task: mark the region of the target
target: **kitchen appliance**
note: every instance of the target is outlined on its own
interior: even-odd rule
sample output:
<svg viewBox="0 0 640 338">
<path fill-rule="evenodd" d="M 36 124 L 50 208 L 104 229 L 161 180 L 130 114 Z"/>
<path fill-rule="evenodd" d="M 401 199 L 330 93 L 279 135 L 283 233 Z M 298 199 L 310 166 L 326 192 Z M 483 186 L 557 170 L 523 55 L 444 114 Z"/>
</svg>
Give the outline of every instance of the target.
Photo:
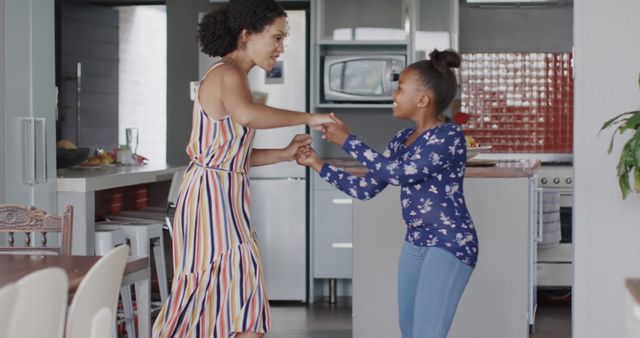
<svg viewBox="0 0 640 338">
<path fill-rule="evenodd" d="M 269 166 L 255 167 L 250 169 L 251 221 L 253 229 L 256 233 L 263 263 L 266 292 L 270 300 L 307 302 L 307 187 L 306 168 L 297 165 L 294 160 Z M 278 59 L 281 72 L 277 75 L 279 81 L 273 81 L 273 74 L 269 75 L 261 68 L 255 66 L 248 74 L 250 86 L 255 102 L 265 101 L 268 105 L 280 108 L 307 112 L 307 41 L 308 37 L 307 24 L 307 12 L 303 10 L 287 10 L 287 21 L 290 28 L 284 53 Z M 306 125 L 292 127 L 256 130 L 254 149 L 269 148 L 285 148 L 296 134 L 306 134 Z M 215 60 L 201 54 L 199 68 L 204 73 Z"/>
<path fill-rule="evenodd" d="M 398 54 L 358 54 L 344 55 L 326 55 L 324 59 L 323 80 L 323 95 L 325 101 L 342 102 L 362 101 L 377 102 L 391 101 L 400 73 L 406 65 L 406 56 Z"/>
<path fill-rule="evenodd" d="M 62 214 L 65 210 L 57 210 L 56 185 L 56 159 L 55 124 L 57 103 L 55 81 L 55 47 L 54 24 L 55 10 L 53 2 L 46 1 L 0 0 L 0 61 L 0 126 L 3 130 L 0 134 L 0 203 L 10 203 L 36 207 L 54 214 Z"/>
<path fill-rule="evenodd" d="M 560 230 L 561 232 L 560 241 L 557 245 L 549 246 L 543 246 L 539 245 L 537 251 L 538 256 L 537 261 L 537 280 L 539 288 L 571 288 L 573 277 L 573 269 L 572 265 L 573 257 L 572 234 L 573 179 L 573 167 L 569 165 L 555 165 L 544 165 L 540 168 L 538 173 L 539 185 L 545 192 L 555 192 L 559 193 L 560 199 L 559 203 L 560 209 Z"/>
</svg>

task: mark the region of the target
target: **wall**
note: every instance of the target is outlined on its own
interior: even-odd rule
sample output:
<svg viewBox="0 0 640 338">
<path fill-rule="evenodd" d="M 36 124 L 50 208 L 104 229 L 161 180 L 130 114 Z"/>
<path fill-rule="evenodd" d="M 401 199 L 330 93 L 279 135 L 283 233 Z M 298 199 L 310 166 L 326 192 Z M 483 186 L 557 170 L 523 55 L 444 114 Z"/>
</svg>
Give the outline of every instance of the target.
<svg viewBox="0 0 640 338">
<path fill-rule="evenodd" d="M 564 51 L 571 51 L 572 43 L 572 8 L 568 6 L 563 7 L 521 8 L 512 7 L 504 8 L 489 7 L 485 8 L 471 7 L 465 1 L 460 0 L 460 51 L 465 52 L 516 52 L 520 51 L 524 52 L 537 51 L 545 52 Z"/>
<path fill-rule="evenodd" d="M 197 32 L 198 12 L 209 12 L 214 6 L 206 0 L 166 0 L 167 10 L 167 151 L 167 163 L 185 165 L 188 161 L 185 149 L 189 138 L 191 126 L 191 116 L 193 104 L 189 96 L 189 81 L 198 81 L 198 47 Z"/>
<path fill-rule="evenodd" d="M 166 58 L 167 54 L 166 43 L 167 36 L 166 23 L 166 6 L 128 6 L 118 7 L 119 17 L 119 69 L 118 124 L 119 144 L 126 144 L 126 136 L 125 129 L 133 127 L 139 129 L 139 144 L 137 153 L 148 158 L 151 164 L 164 163 L 166 158 L 166 95 L 167 79 L 166 75 L 167 67 Z"/>
<path fill-rule="evenodd" d="M 4 28 L 4 24 L 0 24 L 0 131 L 5 134 L 4 128 L 5 124 L 4 99 L 5 82 L 4 75 Z M 5 203 L 5 153 L 5 141 L 1 138 L 2 142 L 0 145 L 0 204 Z M 1 22 L 5 23 L 4 14 L 5 13 L 4 6 L 5 8 L 4 0 L 0 0 L 0 14 Z"/>
<path fill-rule="evenodd" d="M 574 1 L 575 61 L 575 115 L 574 158 L 575 180 L 574 215 L 574 262 L 573 337 L 582 338 L 623 337 L 624 278 L 640 276 L 640 195 L 634 194 L 622 202 L 616 179 L 616 165 L 623 141 L 628 135 L 618 139 L 611 155 L 606 153 L 611 131 L 598 135 L 598 131 L 604 120 L 624 111 L 635 110 L 640 107 L 640 93 L 638 89 L 638 75 L 640 71 L 640 46 L 638 42 L 640 3 L 636 0 L 603 1 L 597 0 Z"/>
<path fill-rule="evenodd" d="M 66 0 L 61 4 L 60 77 L 60 109 L 61 137 L 76 141 L 76 86 L 75 79 L 77 62 L 82 62 L 82 108 L 79 146 L 95 148 L 100 147 L 107 149 L 117 146 L 118 142 L 118 12 L 114 9 L 95 5 L 81 4 Z"/>
</svg>

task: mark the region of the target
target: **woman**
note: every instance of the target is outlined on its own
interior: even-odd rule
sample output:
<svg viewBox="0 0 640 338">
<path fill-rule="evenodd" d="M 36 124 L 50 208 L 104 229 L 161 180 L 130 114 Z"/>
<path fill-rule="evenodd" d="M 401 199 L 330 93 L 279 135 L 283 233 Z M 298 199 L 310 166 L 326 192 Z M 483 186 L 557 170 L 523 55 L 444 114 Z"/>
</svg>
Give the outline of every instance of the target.
<svg viewBox="0 0 640 338">
<path fill-rule="evenodd" d="M 369 173 L 363 177 L 352 176 L 323 162 L 310 147 L 301 147 L 297 155 L 297 163 L 312 167 L 325 180 L 346 193 L 358 199 L 371 199 L 389 184 L 401 186 L 401 203 L 403 218 L 407 226 L 406 240 L 400 255 L 398 271 L 398 287 L 399 321 L 403 338 L 446 338 L 460 298 L 476 263 L 478 252 L 477 236 L 463 196 L 463 183 L 466 160 L 466 148 L 464 135 L 457 125 L 445 122 L 443 112 L 452 101 L 457 91 L 456 77 L 450 68 L 460 66 L 460 57 L 456 52 L 434 50 L 430 55 L 430 60 L 419 61 L 407 67 L 400 75 L 399 86 L 394 96 L 393 117 L 414 121 L 416 127 L 398 131 L 383 153 L 378 153 L 349 132 L 345 124 L 336 117 L 336 124 L 326 126 L 324 138 L 342 146 L 343 150 L 367 167 Z"/>
<path fill-rule="evenodd" d="M 192 133 L 187 149 L 191 162 L 186 171 L 180 191 L 174 223 L 173 256 L 175 274 L 170 297 L 161 309 L 153 328 L 153 337 L 234 337 L 241 338 L 260 337 L 270 329 L 270 310 L 264 284 L 260 255 L 250 221 L 248 169 L 252 166 L 258 166 L 293 160 L 297 149 L 310 143 L 310 135 L 297 135 L 285 149 L 252 149 L 254 129 L 282 127 L 306 123 L 313 128 L 332 121 L 331 116 L 323 114 L 310 114 L 273 108 L 253 102 L 248 84 L 247 74 L 255 65 L 267 71 L 271 70 L 280 54 L 284 52 L 284 40 L 287 35 L 286 14 L 274 0 L 231 0 L 227 6 L 206 15 L 199 26 L 199 36 L 202 50 L 210 56 L 222 56 L 222 60 L 212 66 L 201 82 L 199 92 L 194 104 Z"/>
</svg>

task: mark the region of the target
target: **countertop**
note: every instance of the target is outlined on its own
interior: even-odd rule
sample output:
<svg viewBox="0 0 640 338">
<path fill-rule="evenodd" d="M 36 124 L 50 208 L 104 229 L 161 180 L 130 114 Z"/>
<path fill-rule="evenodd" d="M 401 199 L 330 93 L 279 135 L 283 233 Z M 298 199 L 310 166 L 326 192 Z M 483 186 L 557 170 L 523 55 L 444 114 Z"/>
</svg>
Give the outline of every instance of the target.
<svg viewBox="0 0 640 338">
<path fill-rule="evenodd" d="M 471 159 L 468 162 L 465 172 L 465 177 L 470 178 L 507 178 L 532 177 L 540 166 L 540 161 L 531 159 L 515 160 L 477 160 Z M 368 171 L 365 167 L 355 160 L 343 158 L 333 158 L 324 160 L 332 165 L 345 171 L 353 175 L 364 176 Z"/>
<path fill-rule="evenodd" d="M 173 166 L 165 164 L 152 164 L 140 166 L 135 165 L 129 166 L 109 166 L 92 169 L 78 168 L 57 169 L 57 192 L 90 192 L 107 189 L 125 186 L 169 180 L 171 180 L 174 172 L 185 166 Z"/>
</svg>

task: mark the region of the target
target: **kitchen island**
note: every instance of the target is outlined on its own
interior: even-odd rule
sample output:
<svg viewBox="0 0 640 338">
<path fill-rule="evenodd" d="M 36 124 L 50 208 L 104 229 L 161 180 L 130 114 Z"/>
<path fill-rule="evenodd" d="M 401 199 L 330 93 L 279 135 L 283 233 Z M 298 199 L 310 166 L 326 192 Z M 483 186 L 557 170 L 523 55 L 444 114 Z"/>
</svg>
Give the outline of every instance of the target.
<svg viewBox="0 0 640 338">
<path fill-rule="evenodd" d="M 538 163 L 534 161 L 506 161 L 490 167 L 467 167 L 464 184 L 465 197 L 479 237 L 479 260 L 463 296 L 448 338 L 527 338 L 529 333 L 530 315 L 535 309 L 534 288 L 531 281 L 535 281 L 535 242 L 537 234 L 535 212 L 537 199 L 535 193 L 535 173 Z M 399 255 L 407 227 L 402 220 L 399 195 L 401 188 L 394 186 L 388 188 L 370 201 L 354 200 L 353 206 L 353 338 L 378 337 L 400 337 L 396 294 L 396 274 Z"/>
<path fill-rule="evenodd" d="M 73 223 L 72 250 L 72 255 L 94 255 L 95 208 L 95 192 L 99 191 L 114 188 L 171 180 L 174 172 L 185 167 L 159 164 L 157 165 L 131 166 L 109 166 L 98 168 L 80 168 L 58 169 L 57 174 L 57 185 L 58 213 L 62 214 L 64 208 L 68 205 L 73 205 L 74 209 Z"/>
</svg>

